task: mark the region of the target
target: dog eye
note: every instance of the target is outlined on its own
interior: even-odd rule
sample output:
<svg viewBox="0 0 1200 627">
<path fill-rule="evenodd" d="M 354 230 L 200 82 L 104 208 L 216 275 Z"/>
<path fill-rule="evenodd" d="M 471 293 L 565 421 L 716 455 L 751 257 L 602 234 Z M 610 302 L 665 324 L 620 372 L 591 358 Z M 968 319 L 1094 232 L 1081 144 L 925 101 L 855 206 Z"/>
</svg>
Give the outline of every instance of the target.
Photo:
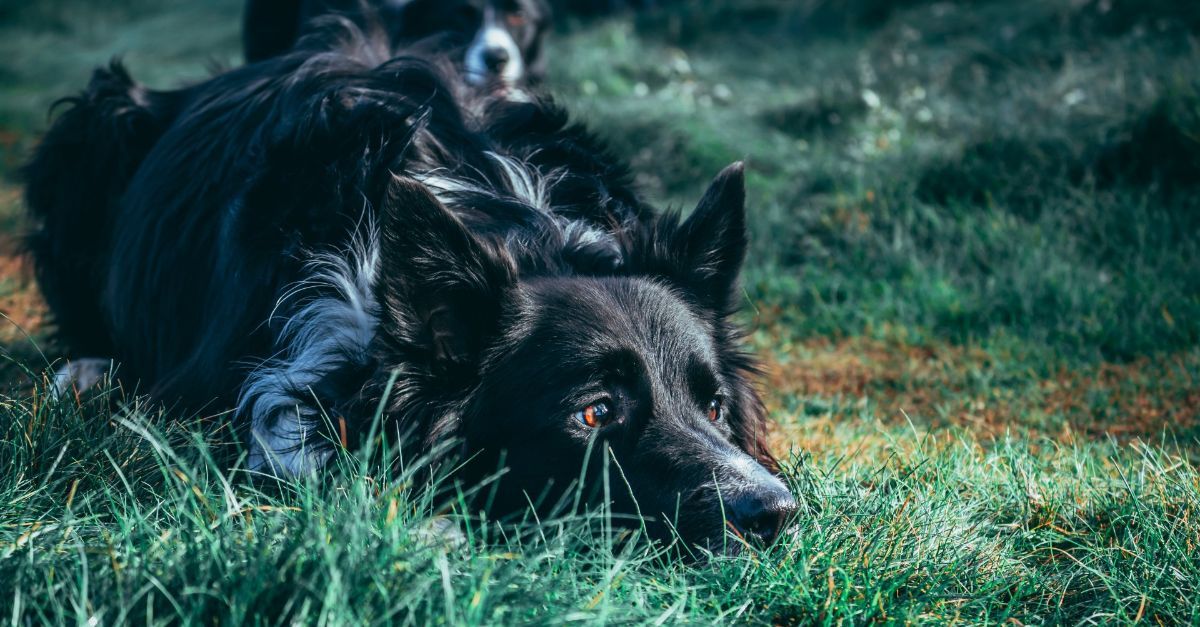
<svg viewBox="0 0 1200 627">
<path fill-rule="evenodd" d="M 587 406 L 581 410 L 574 413 L 573 418 L 589 428 L 596 428 L 604 426 L 611 420 L 612 414 L 611 410 L 607 402 L 598 402 Z"/>
<path fill-rule="evenodd" d="M 511 13 L 506 16 L 507 25 L 512 28 L 518 28 L 525 25 L 526 20 L 525 16 L 519 13 Z"/>
<path fill-rule="evenodd" d="M 725 417 L 725 400 L 723 396 L 715 396 L 709 403 L 707 410 L 707 414 L 710 421 L 717 422 Z"/>
</svg>

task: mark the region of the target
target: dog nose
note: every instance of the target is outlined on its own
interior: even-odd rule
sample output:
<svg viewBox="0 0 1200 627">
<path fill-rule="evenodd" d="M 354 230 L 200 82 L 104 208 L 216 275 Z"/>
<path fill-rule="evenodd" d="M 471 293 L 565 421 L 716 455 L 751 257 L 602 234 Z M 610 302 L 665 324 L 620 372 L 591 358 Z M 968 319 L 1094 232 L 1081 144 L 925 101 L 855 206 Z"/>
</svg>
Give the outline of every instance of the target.
<svg viewBox="0 0 1200 627">
<path fill-rule="evenodd" d="M 798 506 L 794 496 L 780 484 L 763 490 L 757 490 L 732 498 L 726 505 L 729 522 L 748 540 L 763 545 L 770 545 L 783 529 L 788 520 L 796 511 Z"/>
<path fill-rule="evenodd" d="M 504 47 L 489 47 L 483 51 L 483 60 L 485 65 L 490 71 L 498 73 L 503 70 L 510 60 L 510 54 Z"/>
</svg>

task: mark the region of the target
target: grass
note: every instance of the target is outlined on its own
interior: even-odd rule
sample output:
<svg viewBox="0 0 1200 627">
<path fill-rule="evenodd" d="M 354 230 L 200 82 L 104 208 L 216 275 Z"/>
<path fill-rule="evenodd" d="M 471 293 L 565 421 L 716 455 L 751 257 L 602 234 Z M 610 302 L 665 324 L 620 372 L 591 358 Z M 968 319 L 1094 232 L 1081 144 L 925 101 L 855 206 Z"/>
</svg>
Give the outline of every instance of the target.
<svg viewBox="0 0 1200 627">
<path fill-rule="evenodd" d="M 13 244 L 22 227 L 16 166 L 34 143 L 50 102 L 83 86 L 91 67 L 120 52 L 142 79 L 162 88 L 204 76 L 210 66 L 236 63 L 238 1 L 0 2 L 0 234 L 0 310 L 15 323 L 0 336 L 11 362 L 0 407 L 0 600 L 0 618 L 15 623 L 657 623 L 843 624 L 848 623 L 1200 623 L 1200 206 L 1200 47 L 1200 10 L 1170 1 L 943 2 L 862 0 L 679 0 L 637 15 L 565 19 L 552 47 L 551 89 L 633 161 L 644 189 L 663 204 L 693 203 L 709 177 L 731 160 L 748 158 L 755 244 L 746 289 L 750 342 L 768 365 L 764 385 L 775 422 L 774 443 L 804 509 L 791 536 L 770 550 L 692 564 L 612 530 L 602 512 L 566 512 L 557 520 L 499 525 L 429 497 L 427 466 L 413 459 L 391 474 L 347 451 L 328 480 L 283 486 L 248 483 L 228 459 L 218 421 L 187 421 L 115 389 L 101 398 L 54 399 L 45 394 L 44 363 L 60 356 Z M 434 531 L 449 521 L 464 531 L 456 541 Z"/>
<path fill-rule="evenodd" d="M 801 439 L 847 443 L 845 449 L 795 455 L 787 471 L 805 511 L 789 539 L 768 551 L 687 566 L 635 539 L 614 537 L 602 516 L 586 514 L 507 528 L 438 508 L 413 486 L 425 481 L 419 461 L 389 479 L 348 454 L 340 459 L 337 480 L 256 489 L 229 473 L 195 432 L 131 408 L 110 417 L 99 402 L 49 402 L 37 395 L 11 405 L 0 461 L 4 474 L 3 515 L 0 584 L 13 604 L 13 615 L 34 623 L 217 622 L 375 623 L 688 622 L 836 623 L 841 622 L 1066 622 L 1153 619 L 1191 623 L 1199 618 L 1194 596 L 1200 565 L 1190 557 L 1200 540 L 1200 472 L 1171 447 L 1003 438 L 984 445 L 967 434 L 889 428 L 868 419 L 794 425 Z M 461 524 L 465 538 L 452 543 L 428 531 L 446 517 Z M 863 411 L 834 405 L 834 413 Z"/>
</svg>

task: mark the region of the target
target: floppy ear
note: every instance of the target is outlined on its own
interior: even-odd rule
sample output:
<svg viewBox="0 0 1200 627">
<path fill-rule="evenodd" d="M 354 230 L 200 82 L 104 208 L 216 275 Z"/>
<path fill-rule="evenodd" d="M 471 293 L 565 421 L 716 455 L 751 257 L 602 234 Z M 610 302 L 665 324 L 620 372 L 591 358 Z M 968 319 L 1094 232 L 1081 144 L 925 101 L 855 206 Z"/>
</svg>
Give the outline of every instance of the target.
<svg viewBox="0 0 1200 627">
<path fill-rule="evenodd" d="M 690 217 L 670 233 L 657 232 L 653 255 L 659 258 L 653 265 L 667 264 L 667 268 L 662 269 L 698 300 L 700 304 L 721 315 L 735 311 L 739 302 L 738 279 L 748 246 L 748 238 L 745 219 L 745 196 L 744 163 L 736 162 L 726 168 L 715 178 Z"/>
<path fill-rule="evenodd" d="M 515 274 L 509 259 L 472 236 L 463 223 L 441 204 L 425 186 L 413 180 L 395 177 L 387 187 L 381 237 L 379 299 L 383 312 L 382 330 L 390 341 L 426 357 L 434 372 L 474 367 L 486 341 L 496 331 L 503 291 L 513 283 Z"/>
</svg>

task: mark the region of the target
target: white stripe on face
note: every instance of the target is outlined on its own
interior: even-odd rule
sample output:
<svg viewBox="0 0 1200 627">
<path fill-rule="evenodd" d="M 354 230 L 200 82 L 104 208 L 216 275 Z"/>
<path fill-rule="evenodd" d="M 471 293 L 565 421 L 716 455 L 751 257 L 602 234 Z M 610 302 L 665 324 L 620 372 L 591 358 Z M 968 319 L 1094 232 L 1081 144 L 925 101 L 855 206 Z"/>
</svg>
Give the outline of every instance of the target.
<svg viewBox="0 0 1200 627">
<path fill-rule="evenodd" d="M 485 9 L 484 21 L 481 28 L 467 51 L 465 62 L 467 81 L 474 85 L 481 85 L 497 78 L 509 86 L 523 79 L 525 69 L 522 54 L 515 40 L 499 21 L 500 17 L 492 6 Z M 503 50 L 508 56 L 508 61 L 499 74 L 494 74 L 488 67 L 486 60 L 487 51 L 494 50 Z"/>
</svg>

